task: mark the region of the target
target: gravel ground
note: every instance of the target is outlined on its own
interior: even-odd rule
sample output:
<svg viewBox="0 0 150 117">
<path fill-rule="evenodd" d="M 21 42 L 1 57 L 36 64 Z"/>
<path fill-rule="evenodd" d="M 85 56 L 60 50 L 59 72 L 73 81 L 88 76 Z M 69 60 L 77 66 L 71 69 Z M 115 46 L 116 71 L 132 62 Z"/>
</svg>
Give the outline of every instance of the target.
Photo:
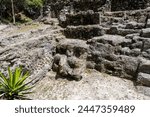
<svg viewBox="0 0 150 117">
<path fill-rule="evenodd" d="M 150 99 L 150 96 L 147 96 L 141 93 L 140 92 L 141 86 L 140 88 L 135 86 L 133 82 L 129 80 L 123 79 L 117 77 L 109 76 L 110 75 L 100 73 L 94 70 L 87 70 L 83 76 L 84 76 L 82 80 L 78 82 L 74 81 L 69 81 L 65 79 L 59 78 L 60 79 L 55 79 L 55 73 L 51 72 L 48 73 L 46 77 L 36 84 L 36 86 L 34 89 L 34 93 L 29 96 L 30 97 L 32 97 L 32 99 L 36 99 L 53 100 L 137 100 L 137 99 L 141 100 L 146 99 Z"/>
</svg>

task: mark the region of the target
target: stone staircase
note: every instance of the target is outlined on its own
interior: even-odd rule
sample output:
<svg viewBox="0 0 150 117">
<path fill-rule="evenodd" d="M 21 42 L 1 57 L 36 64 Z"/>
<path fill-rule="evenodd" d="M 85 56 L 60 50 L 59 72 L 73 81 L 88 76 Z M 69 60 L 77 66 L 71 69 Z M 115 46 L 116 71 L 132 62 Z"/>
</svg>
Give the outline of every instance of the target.
<svg viewBox="0 0 150 117">
<path fill-rule="evenodd" d="M 84 64 L 86 64 L 86 68 L 95 69 L 101 72 L 102 72 L 116 76 L 129 79 L 138 82 L 138 83 L 143 85 L 150 86 L 150 54 L 149 50 L 150 46 L 150 30 L 149 28 L 143 29 L 144 23 L 140 23 L 135 21 L 129 21 L 121 22 L 123 23 L 117 22 L 117 23 L 113 21 L 110 25 L 104 24 L 106 25 L 100 25 L 99 22 L 100 22 L 99 13 L 90 11 L 81 11 L 81 12 L 71 15 L 73 14 L 67 14 L 66 16 L 66 20 L 62 23 L 60 20 L 60 25 L 65 28 L 64 29 L 64 35 L 69 39 L 63 40 L 65 44 L 66 40 L 70 42 L 70 43 L 66 43 L 66 46 L 64 46 L 60 49 L 58 49 L 64 52 L 57 51 L 60 55 L 61 54 L 68 56 L 67 51 L 71 52 L 69 53 L 74 53 L 75 49 L 69 49 L 70 45 L 71 41 L 73 43 L 75 42 L 74 46 L 79 46 L 83 41 L 84 45 L 88 47 L 86 50 L 87 56 L 84 57 L 85 60 L 80 67 Z M 82 50 L 83 48 L 78 49 L 79 54 L 80 53 L 80 49 Z M 80 57 L 76 56 L 77 59 L 80 59 Z M 75 54 L 71 55 L 75 57 Z"/>
</svg>

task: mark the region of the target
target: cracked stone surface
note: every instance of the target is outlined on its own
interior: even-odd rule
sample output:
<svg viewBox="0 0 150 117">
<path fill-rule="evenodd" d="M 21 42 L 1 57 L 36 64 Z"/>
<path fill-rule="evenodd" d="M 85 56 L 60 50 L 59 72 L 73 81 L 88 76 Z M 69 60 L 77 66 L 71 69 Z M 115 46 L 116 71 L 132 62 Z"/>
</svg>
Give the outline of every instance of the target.
<svg viewBox="0 0 150 117">
<path fill-rule="evenodd" d="M 100 100 L 98 99 L 107 100 L 113 100 L 111 99 L 117 100 L 121 100 L 119 99 L 126 100 L 133 100 L 133 99 L 137 100 L 150 99 L 148 92 L 146 92 L 150 90 L 148 87 L 143 90 L 141 86 L 136 87 L 132 81 L 115 77 L 105 74 L 100 73 L 94 70 L 86 70 L 84 74 L 83 75 L 84 78 L 80 81 L 79 82 L 75 81 L 68 81 L 67 79 L 63 79 L 61 78 L 56 80 L 55 77 L 55 73 L 53 72 L 49 72 L 45 78 L 36 84 L 35 89 L 34 87 L 33 91 L 36 92 L 29 96 L 33 98 L 31 99 L 40 99 L 59 100 Z M 145 91 L 145 94 L 142 93 Z"/>
</svg>

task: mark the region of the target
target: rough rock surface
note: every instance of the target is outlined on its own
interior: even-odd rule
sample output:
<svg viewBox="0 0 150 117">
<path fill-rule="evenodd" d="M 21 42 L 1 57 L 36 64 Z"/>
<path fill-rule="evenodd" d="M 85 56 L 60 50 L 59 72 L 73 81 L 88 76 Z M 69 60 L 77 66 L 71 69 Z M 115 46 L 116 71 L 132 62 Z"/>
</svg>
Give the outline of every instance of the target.
<svg viewBox="0 0 150 117">
<path fill-rule="evenodd" d="M 137 81 L 141 84 L 143 84 L 147 86 L 150 86 L 150 75 L 145 73 L 139 73 L 138 76 Z"/>
<path fill-rule="evenodd" d="M 113 11 L 117 11 L 134 10 L 143 9 L 148 7 L 150 6 L 149 4 L 150 0 L 45 0 L 44 14 L 48 14 L 49 10 L 52 17 L 58 17 L 61 10 L 65 8 L 68 12 L 73 11 L 83 11 L 92 10 L 96 12 L 97 11 L 109 11 L 109 10 Z"/>
<path fill-rule="evenodd" d="M 149 92 L 150 88 L 146 87 L 142 87 L 140 86 L 136 87 L 132 81 L 115 77 L 110 76 L 106 74 L 102 74 L 96 71 L 91 70 L 85 71 L 83 75 L 83 79 L 79 82 L 73 81 L 69 81 L 65 79 L 60 78 L 56 80 L 55 79 L 55 73 L 49 72 L 45 78 L 39 82 L 37 84 L 34 90 L 36 92 L 31 95 L 28 97 L 32 97 L 32 99 L 41 99 L 60 100 L 113 100 L 111 99 L 118 100 L 138 100 L 136 99 L 141 100 L 145 99 L 146 100 L 150 99 L 150 95 Z"/>
<path fill-rule="evenodd" d="M 60 12 L 64 9 L 66 9 L 64 10 L 68 12 L 75 11 L 82 11 L 91 10 L 98 11 L 100 7 L 101 8 L 104 4 L 105 6 L 106 0 L 45 0 L 45 5 L 44 14 L 48 14 L 48 11 L 53 18 L 56 17 L 54 18 L 58 17 Z"/>
<path fill-rule="evenodd" d="M 65 27 L 68 25 L 78 26 L 79 25 L 83 25 L 94 24 L 98 24 L 100 22 L 99 19 L 99 13 L 97 12 L 91 11 L 93 10 L 90 10 L 86 11 L 82 11 L 72 14 L 66 14 L 66 16 L 64 16 L 64 14 L 63 13 L 61 17 L 61 14 L 60 14 L 59 18 L 59 22 L 60 26 Z M 66 19 L 62 18 L 63 17 L 66 17 L 64 18 Z"/>
<path fill-rule="evenodd" d="M 112 0 L 112 11 L 118 11 L 125 10 L 129 10 L 142 9 L 147 7 L 147 3 L 150 2 L 148 0 L 142 1 L 144 0 Z"/>
<path fill-rule="evenodd" d="M 142 62 L 150 59 L 149 56 L 149 52 L 150 42 L 148 38 L 149 36 L 149 28 L 144 29 L 144 20 L 138 19 L 140 17 L 142 12 L 146 12 L 148 12 L 148 9 L 145 10 L 141 10 L 134 11 L 130 13 L 123 12 L 109 13 L 110 12 L 96 14 L 96 11 L 95 13 L 87 11 L 82 12 L 78 13 L 78 12 L 73 14 L 71 13 L 64 14 L 66 17 L 64 33 L 65 37 L 69 39 L 73 38 L 74 39 L 81 39 L 86 42 L 89 47 L 88 52 L 87 50 L 88 55 L 86 60 L 86 64 L 87 68 L 94 69 L 98 70 L 98 71 L 117 76 L 130 79 L 134 81 L 137 81 L 139 71 L 144 72 L 140 70 L 143 69 L 141 63 Z M 95 20 L 94 18 L 92 21 L 88 22 L 85 25 L 83 22 L 85 20 L 82 16 L 88 17 L 92 16 L 92 18 L 94 14 L 95 16 L 99 15 L 99 22 L 94 22 L 98 24 L 97 25 L 93 23 Z M 108 18 L 111 17 L 110 20 L 106 21 L 103 20 L 103 16 Z M 122 23 L 114 19 L 118 18 L 122 19 Z M 78 19 L 76 21 L 76 19 L 78 15 Z M 148 69 L 147 65 L 146 63 L 146 68 Z M 61 25 L 61 21 L 59 21 L 60 23 Z"/>
<path fill-rule="evenodd" d="M 150 28 L 145 28 L 147 29 L 142 29 L 141 34 L 141 36 L 146 38 L 150 38 Z"/>
<path fill-rule="evenodd" d="M 100 36 L 104 35 L 105 32 L 104 31 L 102 27 L 97 25 L 91 25 L 93 26 L 88 25 L 90 26 L 68 26 L 64 32 L 64 33 L 67 38 L 71 38 L 84 39 L 89 39 L 95 36 Z"/>
<path fill-rule="evenodd" d="M 53 57 L 52 57 L 55 51 L 56 45 L 56 40 L 61 37 L 59 37 L 59 34 L 61 34 L 60 29 L 59 30 L 56 26 L 52 26 L 40 24 L 37 24 L 33 25 L 29 25 L 18 27 L 11 27 L 1 31 L 0 44 L 0 70 L 1 72 L 5 72 L 6 71 L 8 66 L 12 67 L 12 68 L 16 66 L 23 66 L 24 69 L 30 71 L 32 76 L 31 77 L 38 81 L 38 80 L 43 78 L 46 73 L 50 70 L 52 65 Z M 57 33 L 57 37 L 55 36 Z"/>
</svg>

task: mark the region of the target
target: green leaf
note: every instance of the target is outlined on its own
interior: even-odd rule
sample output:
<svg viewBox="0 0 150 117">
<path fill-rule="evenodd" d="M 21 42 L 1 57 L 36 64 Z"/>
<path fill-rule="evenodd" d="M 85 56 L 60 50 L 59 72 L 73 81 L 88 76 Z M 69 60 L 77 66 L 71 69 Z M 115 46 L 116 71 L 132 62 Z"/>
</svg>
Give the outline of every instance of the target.
<svg viewBox="0 0 150 117">
<path fill-rule="evenodd" d="M 1 85 L 3 85 L 4 87 L 4 85 L 8 87 L 9 88 L 11 88 L 8 80 L 0 71 L 0 75 L 1 79 L 0 78 Z"/>
<path fill-rule="evenodd" d="M 9 66 L 8 69 L 8 78 L 5 76 L 0 72 L 0 95 L 2 95 L 7 99 L 25 99 L 25 95 L 31 93 L 30 89 L 31 90 L 34 86 L 30 86 L 30 84 L 31 84 L 33 80 L 30 81 L 26 83 L 25 80 L 26 82 L 26 80 L 29 76 L 29 72 L 27 72 L 24 74 L 22 70 L 22 68 L 18 67 L 15 68 L 14 73 L 10 68 Z"/>
<path fill-rule="evenodd" d="M 10 71 L 10 67 L 8 67 L 9 80 L 9 84 L 12 88 L 13 86 L 13 75 L 11 69 Z"/>
<path fill-rule="evenodd" d="M 29 78 L 29 72 L 25 72 L 27 73 L 23 76 L 22 77 L 16 84 L 15 86 L 17 87 L 18 86 L 23 84 L 23 83 L 27 78 L 28 76 Z"/>
<path fill-rule="evenodd" d="M 13 86 L 14 88 L 17 82 L 18 82 L 21 75 L 22 68 L 18 68 L 18 66 L 15 70 L 14 74 L 13 75 L 14 79 L 13 77 Z"/>
</svg>

